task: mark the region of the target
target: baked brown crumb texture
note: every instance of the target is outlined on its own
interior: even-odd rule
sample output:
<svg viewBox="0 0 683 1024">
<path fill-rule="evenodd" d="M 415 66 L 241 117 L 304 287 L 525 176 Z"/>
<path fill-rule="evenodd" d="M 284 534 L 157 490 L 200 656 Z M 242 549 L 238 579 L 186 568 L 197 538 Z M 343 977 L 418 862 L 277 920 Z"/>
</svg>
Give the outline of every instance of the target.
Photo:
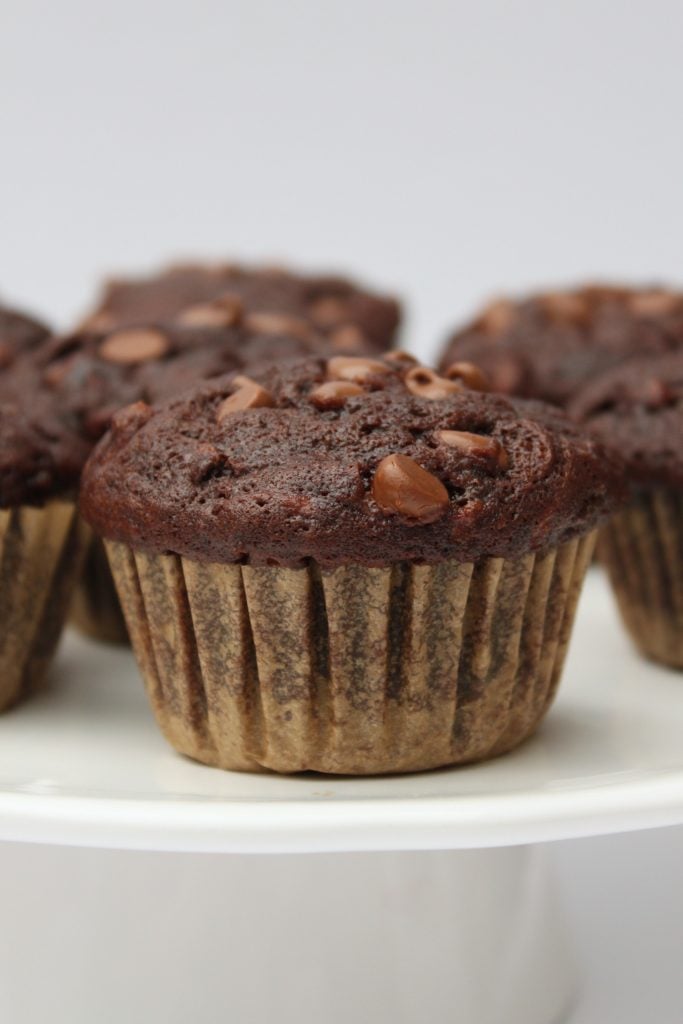
<svg viewBox="0 0 683 1024">
<path fill-rule="evenodd" d="M 395 299 L 368 290 L 341 277 L 307 275 L 276 267 L 248 267 L 232 264 L 188 264 L 170 267 L 147 277 L 112 280 L 104 289 L 92 312 L 86 318 L 85 325 L 100 330 L 163 321 L 222 325 L 231 309 L 237 307 L 267 324 L 269 316 L 288 317 L 295 329 L 304 327 L 326 336 L 331 344 L 341 350 L 382 351 L 392 346 L 400 320 L 400 307 Z"/>
<path fill-rule="evenodd" d="M 634 356 L 654 355 L 683 348 L 683 295 L 663 287 L 631 288 L 601 285 L 589 285 L 575 290 L 540 293 L 521 300 L 502 298 L 493 301 L 469 324 L 457 330 L 447 341 L 439 363 L 444 371 L 457 360 L 470 360 L 486 371 L 494 391 L 545 400 L 564 407 L 580 389 L 601 373 Z"/>
</svg>

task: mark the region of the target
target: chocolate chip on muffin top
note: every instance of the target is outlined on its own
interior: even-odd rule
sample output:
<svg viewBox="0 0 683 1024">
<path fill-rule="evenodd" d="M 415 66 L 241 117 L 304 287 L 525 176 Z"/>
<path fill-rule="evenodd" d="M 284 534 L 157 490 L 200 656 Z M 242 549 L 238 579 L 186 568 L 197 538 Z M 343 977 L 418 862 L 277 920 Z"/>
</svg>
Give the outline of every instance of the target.
<svg viewBox="0 0 683 1024">
<path fill-rule="evenodd" d="M 597 374 L 635 355 L 655 354 L 683 347 L 683 295 L 661 287 L 639 289 L 594 285 L 571 291 L 540 294 L 515 302 L 503 298 L 492 303 L 470 324 L 452 335 L 446 344 L 440 363 L 443 372 L 456 361 L 471 360 L 483 369 L 490 378 L 493 389 L 503 393 L 543 399 L 565 407 L 575 393 Z"/>
<path fill-rule="evenodd" d="M 228 325 L 181 323 L 118 328 L 108 332 L 91 332 L 51 338 L 48 333 L 27 321 L 22 334 L 18 317 L 7 315 L 7 322 L 12 324 L 13 348 L 8 347 L 6 365 L 0 376 L 3 428 L 0 502 L 36 501 L 55 491 L 74 487 L 92 446 L 108 428 L 114 413 L 138 401 L 153 402 L 173 396 L 194 383 L 242 368 L 248 360 L 252 365 L 331 348 L 324 338 L 307 328 L 307 335 L 292 332 L 288 318 L 271 316 L 270 320 L 255 323 L 240 312 Z M 42 458 L 44 464 L 38 476 L 34 468 Z"/>
<path fill-rule="evenodd" d="M 635 487 L 654 487 L 683 488 L 683 350 L 656 357 L 633 359 L 599 376 L 579 393 L 568 408 L 573 417 L 583 421 L 594 435 L 617 449 L 625 461 L 629 478 Z"/>
<path fill-rule="evenodd" d="M 97 440 L 108 427 L 114 413 L 125 406 L 141 400 L 155 402 L 179 393 L 194 383 L 240 369 L 248 362 L 252 364 L 330 349 L 324 338 L 311 332 L 305 337 L 290 330 L 286 319 L 272 317 L 272 323 L 256 324 L 241 315 L 228 325 L 185 323 L 123 327 L 105 333 L 88 332 L 55 339 L 40 352 L 43 382 L 55 391 L 66 416 L 92 440 Z"/>
<path fill-rule="evenodd" d="M 301 566 L 312 558 L 324 567 L 353 563 L 379 567 L 396 561 L 433 562 L 450 559 L 466 562 L 485 556 L 510 557 L 555 546 L 586 531 L 612 509 L 620 488 L 619 461 L 558 411 L 538 403 L 511 400 L 474 390 L 393 354 L 385 359 L 295 359 L 218 378 L 154 409 L 142 402 L 120 413 L 86 468 L 82 493 L 82 512 L 101 535 L 150 552 L 173 552 L 204 561 Z"/>
<path fill-rule="evenodd" d="M 251 318 L 252 329 L 269 333 L 276 329 L 308 339 L 313 335 L 325 335 L 332 346 L 344 351 L 382 350 L 391 346 L 399 323 L 400 311 L 396 300 L 361 289 L 349 281 L 340 278 L 307 276 L 273 268 L 251 268 L 227 264 L 210 265 L 188 264 L 169 268 L 151 277 L 112 281 L 105 289 L 95 309 L 86 319 L 84 328 L 99 331 L 151 322 L 178 321 L 188 326 L 231 326 L 242 313 Z"/>
</svg>

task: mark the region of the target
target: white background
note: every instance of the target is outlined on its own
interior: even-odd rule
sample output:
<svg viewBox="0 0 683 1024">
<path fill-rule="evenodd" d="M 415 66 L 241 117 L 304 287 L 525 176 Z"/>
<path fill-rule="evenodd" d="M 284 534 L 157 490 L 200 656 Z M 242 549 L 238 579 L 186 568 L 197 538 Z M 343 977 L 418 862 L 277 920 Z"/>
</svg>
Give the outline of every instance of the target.
<svg viewBox="0 0 683 1024">
<path fill-rule="evenodd" d="M 22 303 L 64 325 L 83 307 L 99 275 L 111 269 L 143 268 L 171 256 L 199 255 L 289 259 L 304 266 L 348 269 L 406 295 L 411 307 L 409 345 L 431 352 L 446 328 L 490 292 L 589 277 L 682 280 L 683 4 L 661 0 L 645 2 L 452 2 L 389 0 L 280 0 L 92 3 L 87 0 L 0 0 L 0 290 L 6 299 Z M 561 866 L 588 983 L 574 1024 L 675 1024 L 683 1014 L 679 963 L 682 940 L 681 872 L 682 831 L 568 844 L 561 850 Z M 10 848 L 1 851 L 3 874 L 28 856 Z M 73 852 L 54 859 L 64 873 L 79 870 Z M 132 880 L 144 860 L 130 854 Z"/>
</svg>

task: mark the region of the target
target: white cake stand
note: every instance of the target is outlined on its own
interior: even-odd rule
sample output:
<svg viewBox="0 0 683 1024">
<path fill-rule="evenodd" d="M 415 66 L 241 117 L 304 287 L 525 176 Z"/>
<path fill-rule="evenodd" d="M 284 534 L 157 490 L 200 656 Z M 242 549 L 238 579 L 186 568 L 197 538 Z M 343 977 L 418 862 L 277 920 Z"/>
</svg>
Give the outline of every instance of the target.
<svg viewBox="0 0 683 1024">
<path fill-rule="evenodd" d="M 247 1024 L 339 1024 L 354 1021 L 492 1024 L 549 1024 L 562 1018 L 574 988 L 572 965 L 552 887 L 545 841 L 683 823 L 683 677 L 638 660 L 620 628 L 605 584 L 596 570 L 588 580 L 560 695 L 540 734 L 515 753 L 480 766 L 396 778 L 340 779 L 317 776 L 285 778 L 224 773 L 191 763 L 169 751 L 153 724 L 131 656 L 67 636 L 49 691 L 0 720 L 0 839 L 105 848 L 238 854 L 221 877 L 221 895 L 238 925 L 225 936 L 225 976 L 217 977 L 213 1006 L 229 991 L 224 1018 Z M 186 963 L 201 956 L 202 915 L 216 894 L 208 887 L 180 910 L 176 937 L 186 935 Z M 57 886 L 52 907 L 46 899 L 44 915 L 72 914 L 66 955 L 78 963 L 93 932 L 86 908 L 66 910 Z M 17 968 L 5 952 L 0 967 L 0 983 Z M 266 853 L 298 856 L 254 857 Z"/>
</svg>

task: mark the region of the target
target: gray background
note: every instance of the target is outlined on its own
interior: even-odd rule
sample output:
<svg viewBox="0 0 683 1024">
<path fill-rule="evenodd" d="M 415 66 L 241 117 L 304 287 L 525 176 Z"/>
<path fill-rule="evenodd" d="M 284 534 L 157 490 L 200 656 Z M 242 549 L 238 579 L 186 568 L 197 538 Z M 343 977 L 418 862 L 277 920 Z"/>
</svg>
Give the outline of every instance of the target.
<svg viewBox="0 0 683 1024">
<path fill-rule="evenodd" d="M 64 324 L 82 308 L 98 276 L 111 269 L 143 268 L 172 255 L 235 255 L 351 269 L 411 297 L 410 344 L 427 355 L 448 326 L 491 292 L 590 277 L 681 281 L 683 5 L 675 2 L 477 2 L 318 0 L 178 3 L 0 0 L 0 292 Z M 677 954 L 683 939 L 680 875 L 683 829 L 562 845 L 560 864 L 588 981 L 574 1024 L 673 1024 L 681 1019 L 683 999 Z M 62 885 L 81 870 L 75 854 L 54 854 Z M 19 848 L 0 849 L 4 878 L 26 860 Z M 147 856 L 130 854 L 131 884 L 150 866 Z"/>
<path fill-rule="evenodd" d="M 595 275 L 675 278 L 681 275 L 681 125 L 683 6 L 674 2 L 493 2 L 262 0 L 94 4 L 81 0 L 1 0 L 0 5 L 0 285 L 2 292 L 62 319 L 76 312 L 101 271 L 147 265 L 175 253 L 243 254 L 351 267 L 410 295 L 414 311 L 414 339 L 424 346 L 489 291 Z"/>
</svg>

